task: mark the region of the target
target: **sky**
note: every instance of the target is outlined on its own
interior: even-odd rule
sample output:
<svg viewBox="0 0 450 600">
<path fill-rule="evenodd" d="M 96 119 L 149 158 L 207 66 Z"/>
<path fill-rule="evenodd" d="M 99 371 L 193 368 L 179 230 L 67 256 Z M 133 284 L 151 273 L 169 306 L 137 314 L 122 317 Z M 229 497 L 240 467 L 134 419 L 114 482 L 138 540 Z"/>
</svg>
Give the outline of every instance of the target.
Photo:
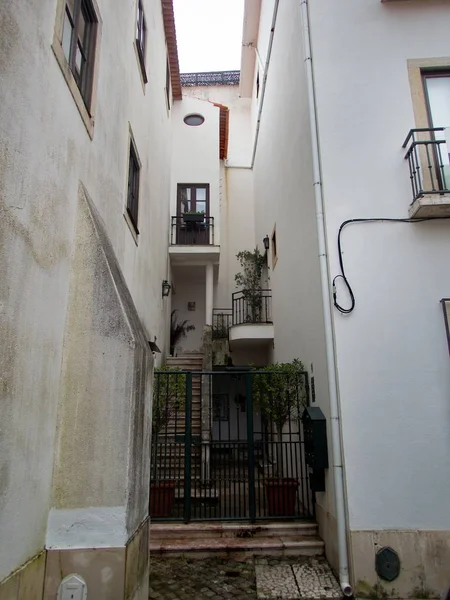
<svg viewBox="0 0 450 600">
<path fill-rule="evenodd" d="M 174 0 L 174 6 L 180 73 L 211 71 L 240 70 L 241 43 L 243 20 L 244 0 Z"/>
</svg>

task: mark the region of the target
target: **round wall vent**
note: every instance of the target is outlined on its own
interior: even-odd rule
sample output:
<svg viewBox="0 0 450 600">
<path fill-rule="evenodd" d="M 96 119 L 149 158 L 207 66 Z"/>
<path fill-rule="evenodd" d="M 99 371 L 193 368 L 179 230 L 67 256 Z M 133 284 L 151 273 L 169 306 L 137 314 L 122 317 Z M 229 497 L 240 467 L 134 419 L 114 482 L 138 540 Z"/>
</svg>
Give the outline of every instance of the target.
<svg viewBox="0 0 450 600">
<path fill-rule="evenodd" d="M 375 565 L 376 571 L 380 578 L 387 581 L 393 581 L 400 575 L 400 560 L 396 551 L 389 547 L 382 547 L 377 553 L 375 559 Z"/>
<path fill-rule="evenodd" d="M 203 124 L 205 120 L 205 119 L 202 115 L 197 113 L 193 113 L 193 114 L 186 115 L 184 118 L 184 123 L 190 126 L 199 126 Z"/>
</svg>

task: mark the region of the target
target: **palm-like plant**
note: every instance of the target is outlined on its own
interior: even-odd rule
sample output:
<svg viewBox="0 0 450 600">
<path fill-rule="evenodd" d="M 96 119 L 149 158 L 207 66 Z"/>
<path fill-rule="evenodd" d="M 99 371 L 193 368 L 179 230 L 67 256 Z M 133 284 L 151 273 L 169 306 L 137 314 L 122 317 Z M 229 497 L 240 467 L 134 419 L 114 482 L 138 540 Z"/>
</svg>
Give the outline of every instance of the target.
<svg viewBox="0 0 450 600">
<path fill-rule="evenodd" d="M 178 322 L 177 315 L 178 310 L 172 310 L 171 317 L 170 340 L 170 354 L 173 355 L 175 351 L 175 348 L 178 342 L 186 337 L 188 332 L 195 330 L 195 325 L 189 324 L 189 320 L 186 319 Z"/>
</svg>

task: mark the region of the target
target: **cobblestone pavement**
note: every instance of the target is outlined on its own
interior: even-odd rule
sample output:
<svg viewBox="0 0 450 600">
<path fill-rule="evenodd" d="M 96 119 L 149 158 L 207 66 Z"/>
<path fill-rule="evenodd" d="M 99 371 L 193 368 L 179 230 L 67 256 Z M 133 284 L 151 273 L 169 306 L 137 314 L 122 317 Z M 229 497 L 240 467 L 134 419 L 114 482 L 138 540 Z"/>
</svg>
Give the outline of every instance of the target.
<svg viewBox="0 0 450 600">
<path fill-rule="evenodd" d="M 150 592 L 149 599 L 154 600 L 208 600 L 237 599 L 241 600 L 256 599 L 256 586 L 255 571 L 253 562 L 236 562 L 231 560 L 211 559 L 196 559 L 192 560 L 180 559 L 156 558 L 150 557 Z"/>
<path fill-rule="evenodd" d="M 338 600 L 341 596 L 340 589 L 326 561 L 322 559 L 296 557 L 275 559 L 265 558 L 257 558 L 244 562 L 212 558 L 203 560 L 160 557 L 150 559 L 150 600 L 220 600 L 224 599 L 251 600 L 277 599 L 290 600 Z"/>
</svg>

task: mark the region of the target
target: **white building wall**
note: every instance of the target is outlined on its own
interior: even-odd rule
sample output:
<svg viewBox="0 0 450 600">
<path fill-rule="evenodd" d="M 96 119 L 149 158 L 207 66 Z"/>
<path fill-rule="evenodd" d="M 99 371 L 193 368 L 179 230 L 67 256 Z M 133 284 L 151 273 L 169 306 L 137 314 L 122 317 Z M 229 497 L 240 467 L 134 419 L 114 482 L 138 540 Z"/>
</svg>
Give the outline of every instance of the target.
<svg viewBox="0 0 450 600">
<path fill-rule="evenodd" d="M 25 3 L 2 3 L 0 7 L 0 63 L 2 83 L 0 93 L 1 150 L 0 155 L 1 262 L 1 372 L 0 499 L 0 580 L 43 548 L 51 496 L 52 474 L 55 446 L 56 421 L 70 270 L 79 181 L 83 183 L 100 213 L 148 336 L 158 335 L 158 345 L 166 350 L 166 315 L 161 296 L 161 282 L 167 275 L 167 254 L 170 130 L 164 90 L 165 72 L 165 45 L 160 4 L 144 0 L 151 49 L 147 57 L 149 82 L 143 92 L 133 45 L 135 34 L 135 2 L 119 3 L 112 12 L 108 1 L 97 0 L 103 23 L 99 62 L 94 140 L 90 139 L 51 48 L 57 6 L 54 0 L 35 0 Z M 142 165 L 139 222 L 139 246 L 135 244 L 123 216 L 126 197 L 130 124 L 133 130 Z M 99 440 L 103 432 L 95 431 Z"/>
<path fill-rule="evenodd" d="M 174 105 L 172 111 L 172 134 L 173 146 L 171 176 L 171 192 L 170 205 L 171 215 L 175 216 L 177 212 L 177 184 L 182 183 L 202 184 L 207 183 L 210 187 L 210 216 L 214 217 L 214 244 L 220 244 L 219 175 L 220 171 L 219 150 L 219 108 L 214 106 L 212 102 L 189 97 L 183 95 L 183 99 Z M 204 116 L 205 122 L 199 126 L 187 126 L 183 120 L 185 116 L 192 113 L 199 113 Z"/>
<path fill-rule="evenodd" d="M 275 335 L 273 355 L 273 362 L 288 362 L 296 358 L 302 360 L 306 368 L 315 378 L 316 402 L 329 418 L 327 377 L 322 310 L 311 156 L 311 144 L 306 81 L 303 66 L 303 47 L 300 24 L 300 3 L 280 2 L 278 11 L 254 168 L 254 189 L 256 224 L 256 240 L 260 247 L 266 233 L 271 238 L 275 225 L 278 260 L 272 269 L 272 242 L 269 254 L 269 286 L 272 290 L 273 316 Z M 334 494 L 331 470 L 328 470 L 326 482 L 327 493 L 317 493 L 318 515 L 322 535 L 327 543 L 327 554 L 335 566 L 337 559 L 335 543 Z M 262 0 L 262 17 L 266 17 L 260 28 L 260 33 L 271 27 L 273 4 L 272 0 Z"/>
<path fill-rule="evenodd" d="M 450 518 L 443 499 L 450 495 L 449 464 L 450 431 L 449 427 L 450 367 L 440 299 L 448 295 L 449 223 L 441 221 L 419 224 L 365 224 L 348 226 L 343 235 L 344 265 L 356 296 L 356 309 L 349 317 L 334 313 L 350 523 L 351 529 L 450 529 Z M 446 2 L 380 4 L 369 0 L 346 0 L 338 5 L 321 2 L 311 3 L 311 23 L 331 274 L 338 274 L 336 238 L 339 226 L 345 219 L 375 217 L 406 218 L 411 196 L 409 172 L 401 144 L 415 123 L 407 67 L 409 58 L 433 58 L 448 55 L 448 29 L 450 22 L 450 8 Z M 343 291 L 338 298 L 344 305 L 348 299 Z"/>
</svg>

